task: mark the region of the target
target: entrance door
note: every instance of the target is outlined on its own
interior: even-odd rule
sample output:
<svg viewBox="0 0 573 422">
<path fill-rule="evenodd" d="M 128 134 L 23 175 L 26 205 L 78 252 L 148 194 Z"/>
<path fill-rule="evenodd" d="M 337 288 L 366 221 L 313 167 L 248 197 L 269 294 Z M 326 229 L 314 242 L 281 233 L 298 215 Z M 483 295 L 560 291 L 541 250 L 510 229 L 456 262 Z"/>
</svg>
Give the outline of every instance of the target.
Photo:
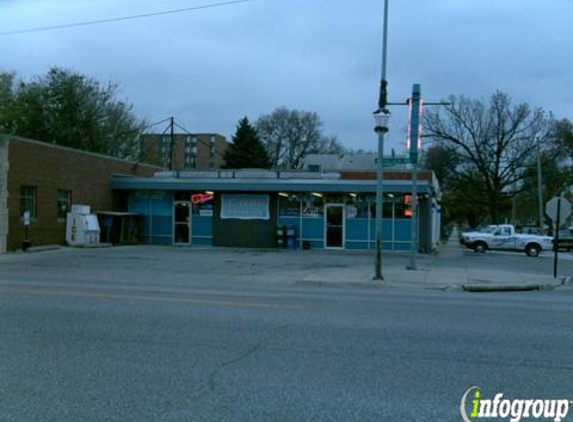
<svg viewBox="0 0 573 422">
<path fill-rule="evenodd" d="M 190 232 L 191 202 L 174 202 L 174 244 L 190 244 L 190 238 L 191 240 Z"/>
<path fill-rule="evenodd" d="M 326 216 L 325 221 L 326 226 L 325 235 L 326 248 L 344 248 L 344 205 L 331 205 L 327 204 L 325 212 Z"/>
</svg>

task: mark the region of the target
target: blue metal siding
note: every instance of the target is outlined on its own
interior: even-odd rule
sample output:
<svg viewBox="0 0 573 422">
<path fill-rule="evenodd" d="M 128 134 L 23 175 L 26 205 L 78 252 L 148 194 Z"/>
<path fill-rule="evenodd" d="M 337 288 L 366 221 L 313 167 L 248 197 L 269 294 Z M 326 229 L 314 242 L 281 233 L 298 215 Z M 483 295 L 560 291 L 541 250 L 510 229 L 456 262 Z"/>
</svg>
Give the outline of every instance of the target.
<svg viewBox="0 0 573 422">
<path fill-rule="evenodd" d="M 345 249 L 368 249 L 368 218 L 353 218 L 351 219 L 345 219 L 345 231 L 346 235 L 345 242 Z"/>
<path fill-rule="evenodd" d="M 208 216 L 192 215 L 191 219 L 192 231 L 192 242 L 191 240 L 192 245 L 213 245 L 213 216 Z"/>
<path fill-rule="evenodd" d="M 173 202 L 172 195 L 168 193 L 136 192 L 132 192 L 129 197 L 128 203 L 129 211 L 141 214 L 141 238 L 144 243 L 150 244 L 171 245 L 173 242 Z"/>
<path fill-rule="evenodd" d="M 397 242 L 408 242 L 408 245 L 411 240 L 411 224 L 412 224 L 410 219 L 396 219 L 394 225 L 395 229 L 395 233 L 394 240 Z M 409 244 L 408 247 L 409 249 Z"/>
<path fill-rule="evenodd" d="M 324 218 L 302 218 L 302 241 L 308 241 L 312 249 L 313 248 L 320 249 L 324 248 Z"/>
</svg>

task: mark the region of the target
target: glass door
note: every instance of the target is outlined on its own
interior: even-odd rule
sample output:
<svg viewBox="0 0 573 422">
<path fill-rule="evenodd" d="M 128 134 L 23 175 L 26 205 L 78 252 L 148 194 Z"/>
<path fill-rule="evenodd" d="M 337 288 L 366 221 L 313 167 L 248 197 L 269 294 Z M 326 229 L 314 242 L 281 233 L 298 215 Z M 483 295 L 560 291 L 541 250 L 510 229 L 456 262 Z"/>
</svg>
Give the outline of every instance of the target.
<svg viewBox="0 0 573 422">
<path fill-rule="evenodd" d="M 340 249 L 344 247 L 344 205 L 333 205 L 327 204 L 325 207 L 325 226 L 326 224 L 325 233 L 325 242 L 326 248 L 336 248 Z"/>
<path fill-rule="evenodd" d="M 190 238 L 191 240 L 190 231 L 191 203 L 186 201 L 182 202 L 174 202 L 174 244 L 190 244 Z"/>
</svg>

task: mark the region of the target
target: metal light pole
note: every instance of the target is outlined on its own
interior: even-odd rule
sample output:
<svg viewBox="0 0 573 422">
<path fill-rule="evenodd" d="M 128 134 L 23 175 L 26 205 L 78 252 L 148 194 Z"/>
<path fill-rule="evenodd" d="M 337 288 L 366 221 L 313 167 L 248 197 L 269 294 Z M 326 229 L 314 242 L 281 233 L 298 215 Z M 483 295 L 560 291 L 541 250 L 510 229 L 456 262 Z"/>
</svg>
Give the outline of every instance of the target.
<svg viewBox="0 0 573 422">
<path fill-rule="evenodd" d="M 543 200 L 542 178 L 541 157 L 540 140 L 539 136 L 536 140 L 537 144 L 537 179 L 538 201 L 538 208 L 539 222 L 540 234 L 544 235 L 544 228 L 543 219 L 544 221 Z"/>
<path fill-rule="evenodd" d="M 410 101 L 410 128 L 409 132 L 410 154 L 410 159 L 412 166 L 412 181 L 411 204 L 411 232 L 410 263 L 406 268 L 410 270 L 417 270 L 416 259 L 416 255 L 418 252 L 418 235 L 419 231 L 418 224 L 419 220 L 418 215 L 418 174 L 419 146 L 422 103 L 421 92 L 421 88 L 420 84 L 413 84 L 412 97 Z"/>
<path fill-rule="evenodd" d="M 382 229 L 383 207 L 383 162 L 384 140 L 385 133 L 388 131 L 388 126 L 389 114 L 386 110 L 377 112 L 374 114 L 375 122 L 375 131 L 378 136 L 377 176 L 376 193 L 376 227 L 375 231 L 376 237 L 376 248 L 375 271 L 374 280 L 383 280 L 382 271 Z"/>
<path fill-rule="evenodd" d="M 387 96 L 387 40 L 388 18 L 388 0 L 384 0 L 383 34 L 382 63 L 382 73 L 379 97 L 378 106 L 378 110 L 374 112 L 375 124 L 375 131 L 378 137 L 377 174 L 376 197 L 376 246 L 375 269 L 374 280 L 383 280 L 382 271 L 382 233 L 383 201 L 383 167 L 384 137 L 388 130 L 388 122 L 390 114 L 386 107 L 388 103 Z"/>
</svg>

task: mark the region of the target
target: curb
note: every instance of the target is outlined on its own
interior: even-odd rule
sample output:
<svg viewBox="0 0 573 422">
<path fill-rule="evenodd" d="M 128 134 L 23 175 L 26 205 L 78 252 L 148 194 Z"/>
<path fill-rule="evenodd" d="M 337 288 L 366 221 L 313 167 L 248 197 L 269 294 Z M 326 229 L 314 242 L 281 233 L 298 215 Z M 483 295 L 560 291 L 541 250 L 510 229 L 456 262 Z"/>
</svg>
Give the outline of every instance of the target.
<svg viewBox="0 0 573 422">
<path fill-rule="evenodd" d="M 295 282 L 292 284 L 296 286 L 311 287 L 318 287 L 341 288 L 347 288 L 370 289 L 379 289 L 389 287 L 387 284 L 371 281 L 373 282 L 335 282 L 313 281 L 300 280 Z"/>
<path fill-rule="evenodd" d="M 29 247 L 26 251 L 22 251 L 22 253 L 37 253 L 47 251 L 59 250 L 62 247 L 59 245 L 42 245 L 40 246 L 33 246 Z"/>
<path fill-rule="evenodd" d="M 519 285 L 467 285 L 462 285 L 462 289 L 467 292 L 477 293 L 482 292 L 515 292 L 534 291 L 549 290 L 553 290 L 556 286 L 549 284 L 541 284 Z"/>
</svg>

